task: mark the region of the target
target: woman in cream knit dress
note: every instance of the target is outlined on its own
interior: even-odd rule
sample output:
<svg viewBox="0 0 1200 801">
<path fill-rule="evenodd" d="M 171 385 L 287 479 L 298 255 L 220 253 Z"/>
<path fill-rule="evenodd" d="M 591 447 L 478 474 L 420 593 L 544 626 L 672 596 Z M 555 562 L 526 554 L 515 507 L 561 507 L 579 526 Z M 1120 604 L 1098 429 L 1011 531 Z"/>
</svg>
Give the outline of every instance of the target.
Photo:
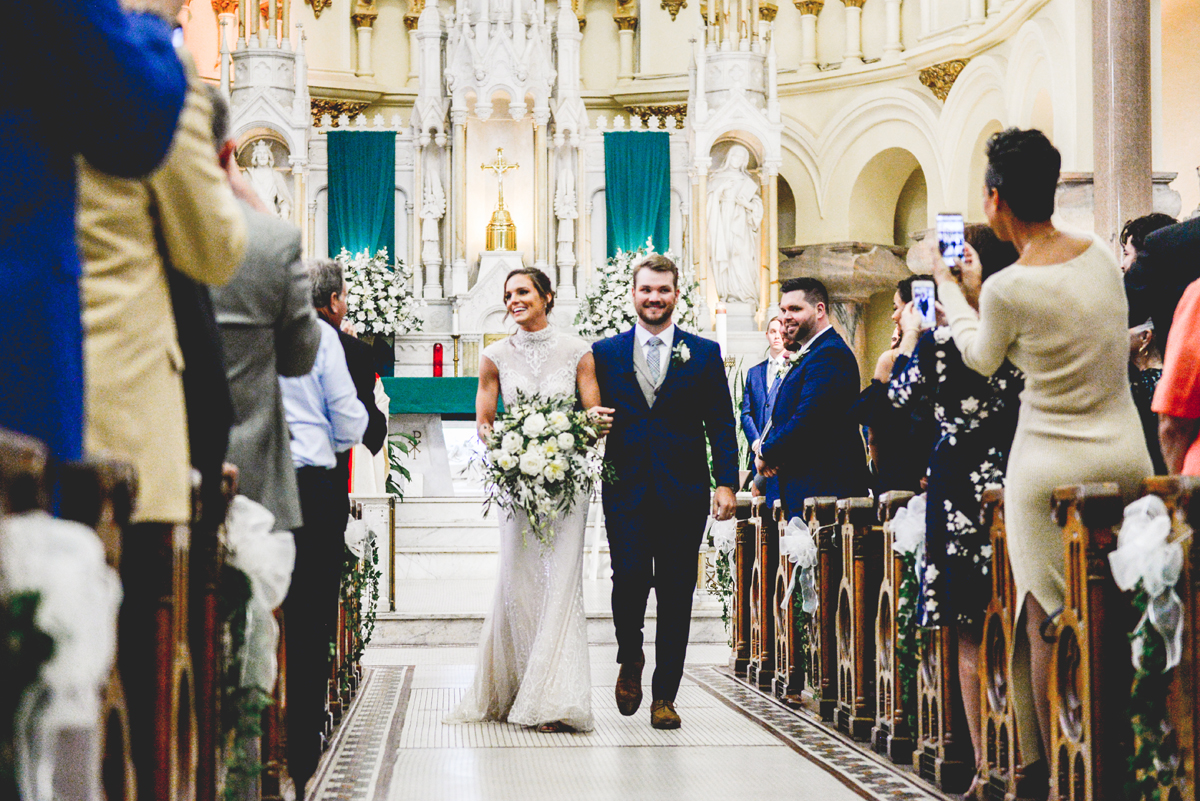
<svg viewBox="0 0 1200 801">
<path fill-rule="evenodd" d="M 1044 743 L 1049 736 L 1048 673 L 1051 649 L 1037 634 L 1048 613 L 1062 608 L 1065 588 L 1062 536 L 1051 515 L 1051 493 L 1056 486 L 1099 481 L 1117 481 L 1129 500 L 1153 470 L 1128 382 L 1127 307 L 1120 270 L 1113 254 L 1095 237 L 1083 238 L 1056 230 L 1050 221 L 1060 164 L 1059 154 L 1041 132 L 1011 129 L 994 136 L 988 144 L 985 210 L 995 234 L 1016 246 L 1021 258 L 983 284 L 978 315 L 967 303 L 953 275 L 937 257 L 933 274 L 963 363 L 984 375 L 991 375 L 1007 359 L 1026 374 L 1026 382 L 1005 482 L 1005 519 L 1019 614 L 1024 606 L 1027 638 L 1019 637 L 1013 677 L 1020 747 L 1026 767 L 1037 760 L 1034 709 Z M 1044 763 L 1024 774 L 1038 784 L 1044 774 Z"/>
</svg>

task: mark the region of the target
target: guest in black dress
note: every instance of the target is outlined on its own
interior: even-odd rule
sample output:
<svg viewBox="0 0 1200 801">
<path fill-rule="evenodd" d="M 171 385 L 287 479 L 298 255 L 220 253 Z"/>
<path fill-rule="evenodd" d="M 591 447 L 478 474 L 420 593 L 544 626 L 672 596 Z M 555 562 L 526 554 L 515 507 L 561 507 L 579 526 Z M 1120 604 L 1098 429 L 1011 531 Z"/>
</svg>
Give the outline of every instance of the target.
<svg viewBox="0 0 1200 801">
<path fill-rule="evenodd" d="M 1007 361 L 988 379 L 964 366 L 948 325 L 921 333 L 919 313 L 909 304 L 901 315 L 902 337 L 888 392 L 894 406 L 917 413 L 927 409 L 938 425 L 939 437 L 929 460 L 926 513 L 926 543 L 918 610 L 919 625 L 926 627 L 952 626 L 957 633 L 959 677 L 965 710 L 979 709 L 978 659 L 983 615 L 989 598 L 991 545 L 988 531 L 980 524 L 981 496 L 987 485 L 1002 484 L 1015 431 L 1024 381 L 1021 372 Z M 986 225 L 970 225 L 966 229 L 967 259 L 962 268 L 968 300 L 976 306 L 981 282 L 1016 260 L 1018 254 L 1011 244 L 999 241 Z M 977 714 L 967 716 L 977 764 L 982 752 Z"/>
<path fill-rule="evenodd" d="M 896 325 L 891 348 L 879 357 L 871 383 L 864 389 L 850 411 L 851 418 L 866 428 L 872 484 L 876 497 L 890 490 L 922 491 L 921 481 L 925 474 L 931 450 L 937 438 L 937 428 L 928 409 L 912 410 L 894 407 L 888 397 L 888 386 L 897 355 L 900 338 L 900 316 L 903 309 L 912 299 L 912 283 L 918 276 L 911 276 L 898 282 L 893 299 L 894 312 L 892 318 Z"/>
<path fill-rule="evenodd" d="M 1163 359 L 1152 320 L 1147 319 L 1143 324 L 1129 328 L 1130 342 L 1130 358 L 1129 365 L 1132 394 L 1137 408 L 1156 475 L 1166 475 L 1168 471 L 1162 453 L 1158 434 L 1159 418 L 1151 407 L 1155 391 L 1163 371 Z"/>
</svg>

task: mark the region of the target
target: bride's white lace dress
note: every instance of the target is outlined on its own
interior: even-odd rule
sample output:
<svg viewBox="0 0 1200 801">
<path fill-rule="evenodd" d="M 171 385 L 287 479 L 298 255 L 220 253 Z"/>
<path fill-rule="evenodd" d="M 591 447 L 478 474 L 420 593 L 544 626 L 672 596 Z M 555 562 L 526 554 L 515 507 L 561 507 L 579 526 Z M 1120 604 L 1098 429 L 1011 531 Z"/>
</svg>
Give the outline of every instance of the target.
<svg viewBox="0 0 1200 801">
<path fill-rule="evenodd" d="M 473 683 L 446 723 L 493 720 L 531 726 L 560 721 L 581 732 L 593 729 L 590 699 L 591 685 L 582 584 L 582 567 L 588 498 L 580 496 L 569 514 L 555 523 L 553 545 L 543 547 L 532 532 L 522 537 L 529 524 L 524 513 L 500 510 L 500 568 L 492 611 L 485 621 Z M 519 328 L 516 334 L 486 348 L 483 353 L 498 367 L 502 394 L 506 405 L 516 401 L 516 395 L 575 398 L 578 361 L 591 349 L 587 342 L 551 326 L 533 334 Z"/>
</svg>

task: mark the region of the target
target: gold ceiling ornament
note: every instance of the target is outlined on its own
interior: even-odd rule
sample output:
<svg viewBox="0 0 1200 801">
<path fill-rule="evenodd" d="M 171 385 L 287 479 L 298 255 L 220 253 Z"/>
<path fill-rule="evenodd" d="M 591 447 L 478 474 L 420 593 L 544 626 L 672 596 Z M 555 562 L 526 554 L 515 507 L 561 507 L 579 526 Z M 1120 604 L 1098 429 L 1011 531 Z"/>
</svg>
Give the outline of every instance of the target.
<svg viewBox="0 0 1200 801">
<path fill-rule="evenodd" d="M 767 2 L 760 3 L 759 12 L 760 19 L 768 23 L 773 23 L 778 13 L 778 7 L 776 4 Z"/>
<path fill-rule="evenodd" d="M 687 112 L 687 103 L 679 104 L 635 105 L 625 107 L 626 112 L 641 119 L 642 123 L 647 125 L 651 117 L 658 118 L 662 129 L 666 129 L 666 117 L 675 117 L 675 127 L 679 129 L 683 128 L 683 122 Z"/>
<path fill-rule="evenodd" d="M 636 30 L 638 23 L 638 10 L 636 0 L 617 0 L 617 6 L 613 18 L 619 30 Z"/>
<path fill-rule="evenodd" d="M 313 9 L 314 17 L 319 19 L 319 17 L 322 11 L 332 6 L 334 0 L 305 0 L 305 2 L 309 3 Z"/>
<path fill-rule="evenodd" d="M 503 176 L 506 171 L 518 169 L 519 164 L 506 162 L 502 148 L 497 148 L 497 159 L 491 164 L 483 163 L 480 169 L 493 172 L 498 180 L 498 202 L 486 230 L 486 242 L 485 246 L 487 251 L 516 251 L 516 228 L 510 214 L 504 205 L 503 192 Z"/>
<path fill-rule="evenodd" d="M 846 8 L 854 7 L 862 9 L 865 4 L 866 0 L 841 0 Z"/>
<path fill-rule="evenodd" d="M 409 0 L 408 5 L 408 9 L 403 18 L 404 23 L 406 30 L 411 31 L 416 29 L 419 21 L 419 17 L 424 10 L 425 6 L 425 0 Z"/>
<path fill-rule="evenodd" d="M 945 102 L 954 83 L 968 63 L 970 59 L 956 59 L 935 64 L 919 71 L 919 79 L 921 83 L 931 90 L 938 99 Z"/>
<path fill-rule="evenodd" d="M 661 4 L 661 8 L 669 12 L 673 22 L 680 11 L 688 6 L 686 0 L 662 0 Z"/>
<path fill-rule="evenodd" d="M 584 7 L 584 0 L 571 0 L 571 6 L 578 23 L 580 32 L 583 32 L 587 24 L 586 15 Z"/>
<path fill-rule="evenodd" d="M 407 14 L 403 17 L 403 21 L 406 31 L 416 31 L 419 21 L 419 17 Z"/>
<path fill-rule="evenodd" d="M 377 12 L 372 11 L 364 13 L 356 13 L 351 15 L 351 19 L 356 28 L 372 28 L 375 20 L 377 16 Z"/>
<path fill-rule="evenodd" d="M 820 14 L 824 4 L 824 0 L 794 0 L 794 4 L 798 10 L 802 15 L 807 15 L 816 16 Z"/>
<path fill-rule="evenodd" d="M 332 127 L 339 127 L 339 118 L 343 113 L 352 118 L 366 109 L 369 104 L 367 102 L 316 98 L 311 98 L 311 110 L 314 126 L 318 125 L 323 115 L 328 114 L 332 117 Z"/>
<path fill-rule="evenodd" d="M 238 0 L 212 0 L 211 5 L 215 14 L 236 14 L 239 6 Z"/>
</svg>

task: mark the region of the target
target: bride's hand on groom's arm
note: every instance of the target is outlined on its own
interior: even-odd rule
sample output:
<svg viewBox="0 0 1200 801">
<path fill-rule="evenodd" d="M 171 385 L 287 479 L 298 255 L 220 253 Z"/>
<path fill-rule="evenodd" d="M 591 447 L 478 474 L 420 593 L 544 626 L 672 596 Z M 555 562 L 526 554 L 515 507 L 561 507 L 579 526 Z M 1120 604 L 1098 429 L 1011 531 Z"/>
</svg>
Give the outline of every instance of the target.
<svg viewBox="0 0 1200 801">
<path fill-rule="evenodd" d="M 724 486 L 718 486 L 714 492 L 712 504 L 712 512 L 714 517 L 718 520 L 727 520 L 733 517 L 736 511 L 736 498 L 732 487 Z"/>
<path fill-rule="evenodd" d="M 614 409 L 597 405 L 588 409 L 588 414 L 597 421 L 599 433 L 602 437 L 607 435 L 611 431 Z"/>
</svg>

